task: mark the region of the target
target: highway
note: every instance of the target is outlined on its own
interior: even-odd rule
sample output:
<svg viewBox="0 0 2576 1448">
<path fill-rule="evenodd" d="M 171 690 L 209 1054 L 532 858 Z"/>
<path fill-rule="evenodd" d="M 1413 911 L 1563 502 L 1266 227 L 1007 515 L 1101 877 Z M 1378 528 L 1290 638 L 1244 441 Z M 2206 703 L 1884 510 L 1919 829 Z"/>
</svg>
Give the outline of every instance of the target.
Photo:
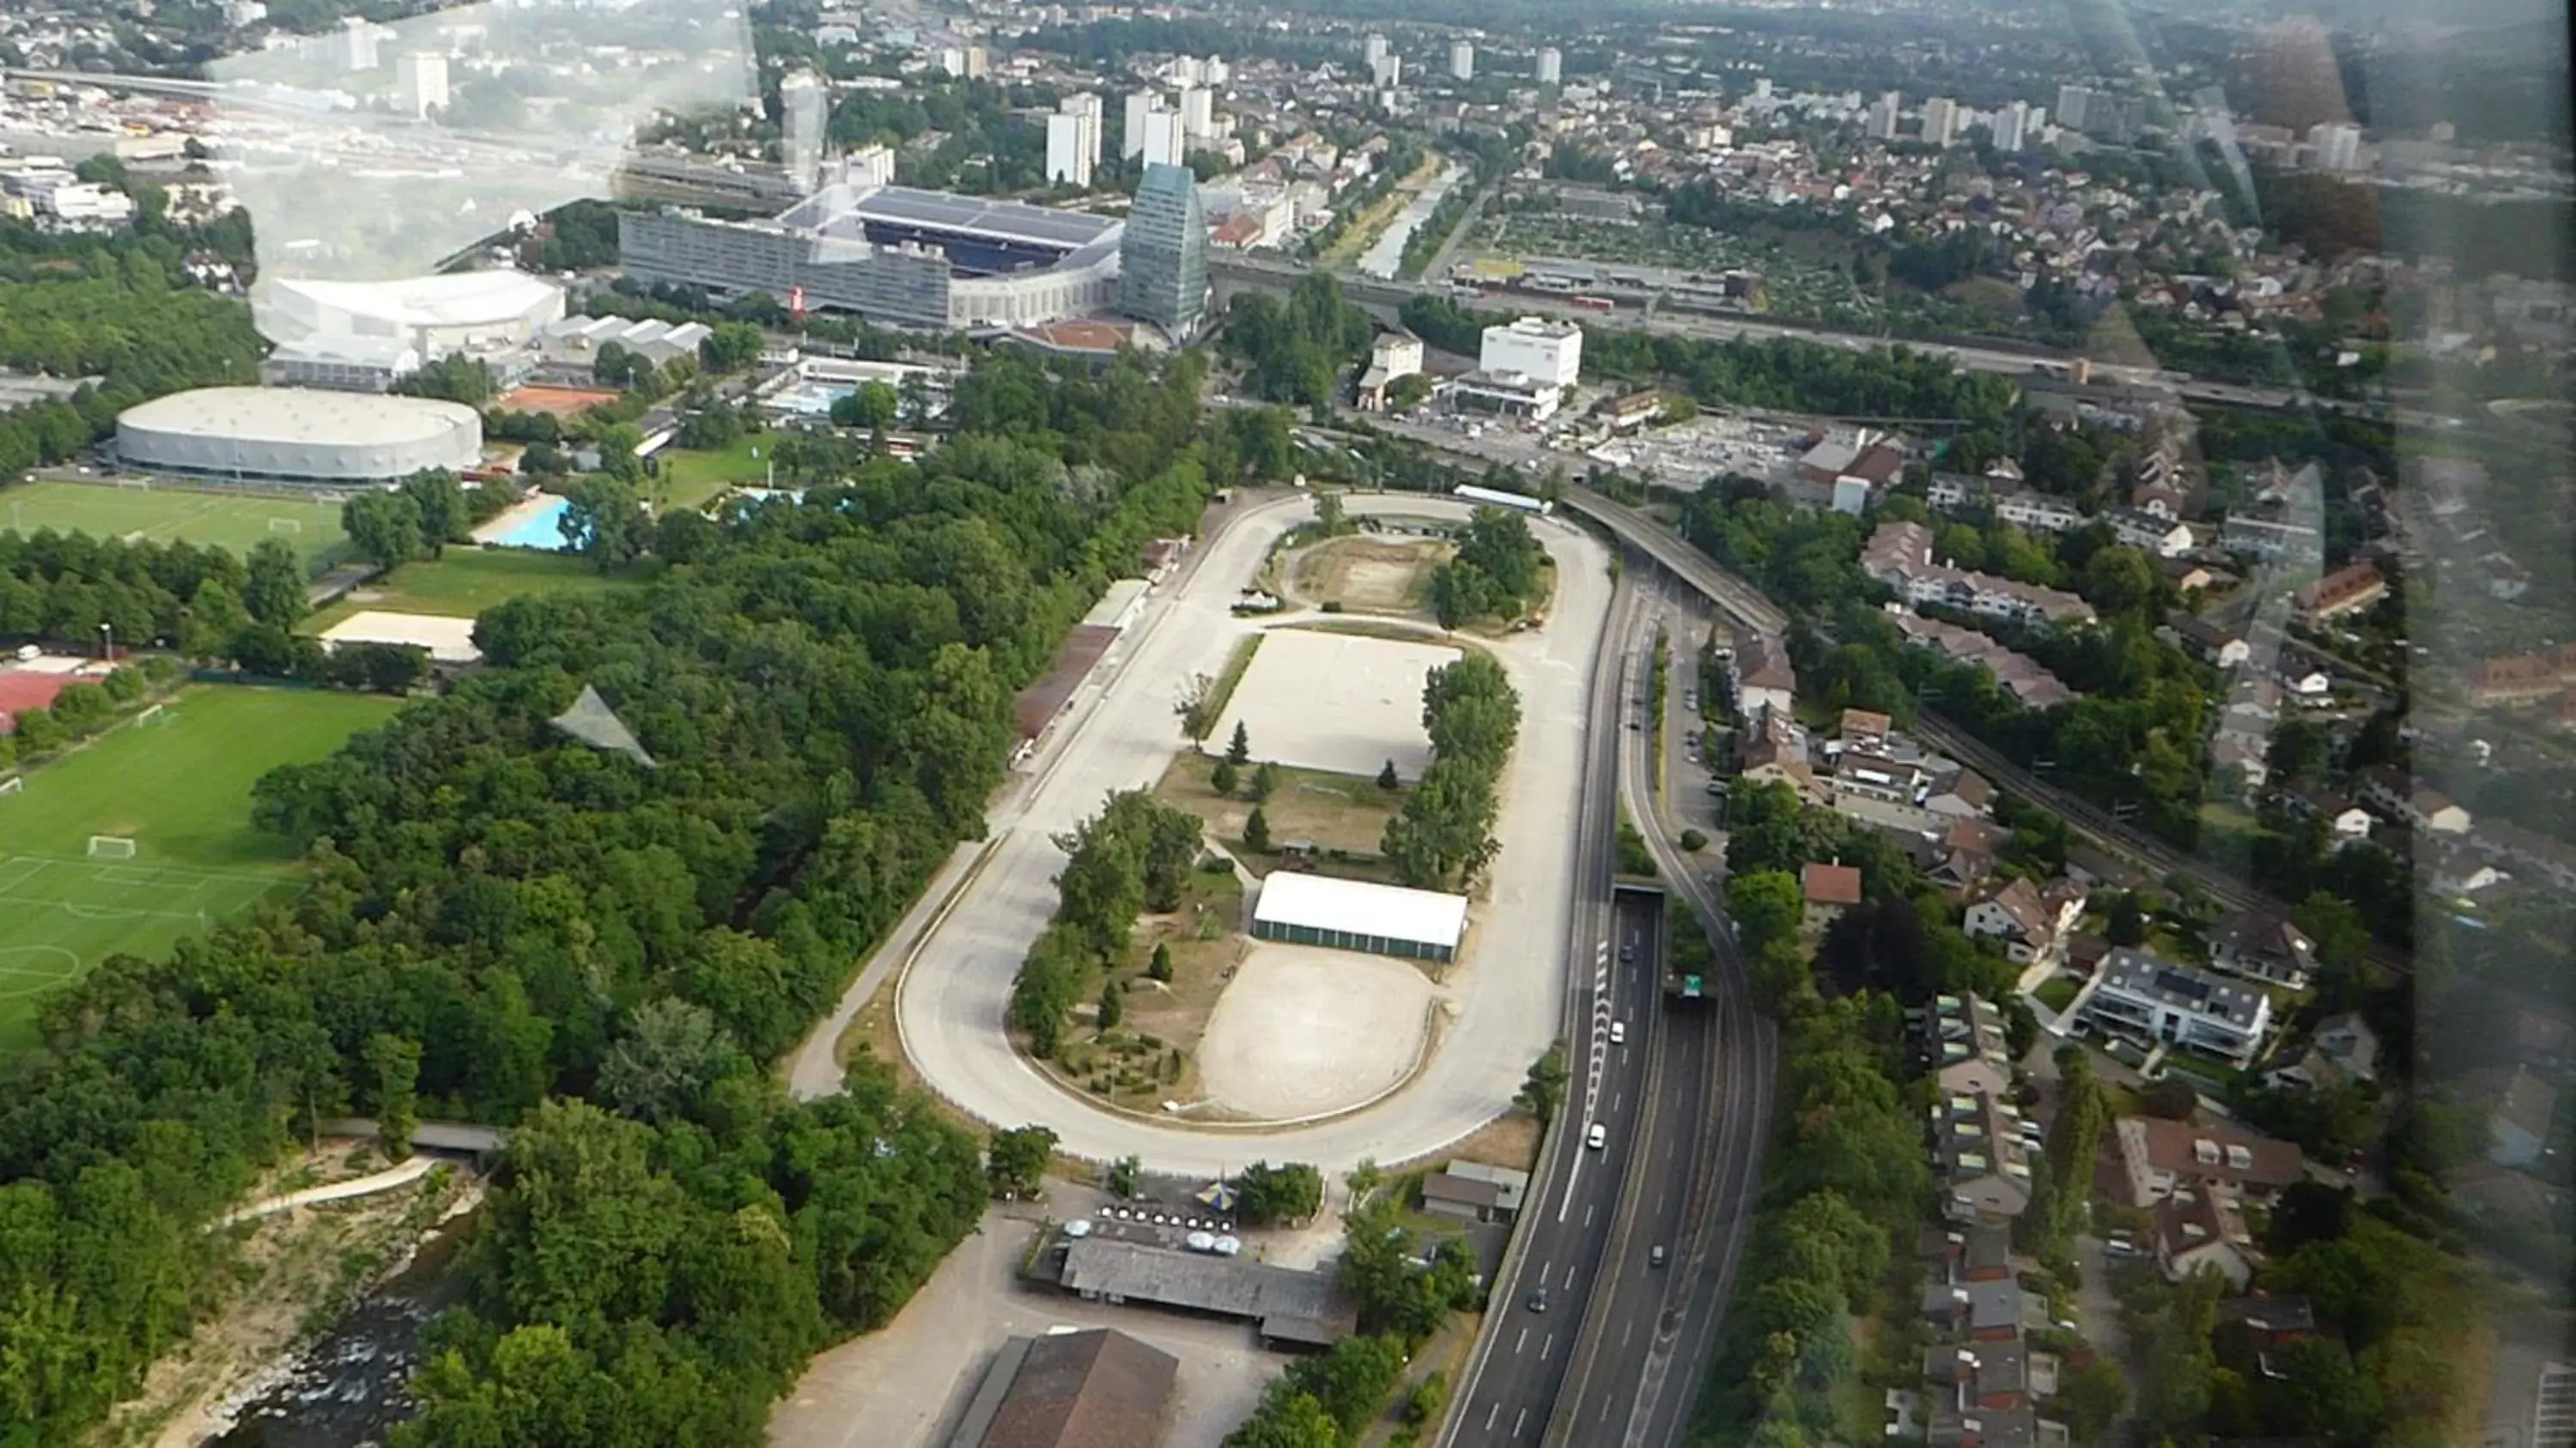
<svg viewBox="0 0 2576 1448">
<path fill-rule="evenodd" d="M 1707 1001 L 1669 1001 L 1660 1008 L 1652 1102 L 1635 1150 L 1639 1171 L 1629 1184 L 1625 1212 L 1609 1242 L 1601 1289 L 1547 1443 L 1567 1448 L 1670 1448 L 1685 1429 L 1733 1287 L 1757 1200 L 1777 1067 L 1775 1032 L 1752 1007 L 1746 974 L 1722 922 L 1723 836 L 1711 827 L 1706 780 L 1685 740 L 1700 721 L 1687 700 L 1695 685 L 1695 648 L 1709 626 L 1701 598 L 1631 555 L 1654 620 L 1664 623 L 1673 649 L 1659 759 L 1647 730 L 1624 734 L 1621 800 L 1647 842 L 1665 889 L 1688 904 L 1721 953 Z M 1716 837 L 1696 856 L 1680 849 L 1677 836 L 1687 821 Z M 1656 1245 L 1667 1251 L 1665 1267 L 1650 1260 Z M 1656 796 L 1658 764 L 1666 791 Z"/>
<path fill-rule="evenodd" d="M 1486 1326 L 1475 1348 L 1441 1444 L 1477 1448 L 1537 1444 L 1550 1422 L 1601 1267 L 1646 1097 L 1645 1080 L 1661 970 L 1659 922 L 1634 908 L 1614 912 L 1611 896 L 1616 788 L 1629 652 L 1640 602 L 1624 583 L 1613 595 L 1604 641 L 1623 645 L 1596 652 L 1584 736 L 1574 870 L 1565 883 L 1575 902 L 1566 949 L 1569 1087 L 1521 1217 L 1518 1239 L 1490 1296 Z M 1603 1147 L 1585 1145 L 1595 1124 L 1603 1129 Z M 1613 1022 L 1623 1026 L 1625 1043 L 1610 1042 Z M 1544 1309 L 1532 1304 L 1544 1290 Z"/>
</svg>

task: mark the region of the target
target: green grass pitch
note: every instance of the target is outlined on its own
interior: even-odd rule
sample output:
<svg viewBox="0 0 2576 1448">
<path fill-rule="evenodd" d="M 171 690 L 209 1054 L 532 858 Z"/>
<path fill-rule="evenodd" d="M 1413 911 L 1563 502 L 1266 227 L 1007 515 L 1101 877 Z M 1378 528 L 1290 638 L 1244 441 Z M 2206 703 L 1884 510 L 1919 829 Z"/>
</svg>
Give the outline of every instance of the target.
<svg viewBox="0 0 2576 1448">
<path fill-rule="evenodd" d="M 0 488 L 0 529 L 31 534 L 45 528 L 109 538 L 141 537 L 158 543 L 179 540 L 219 547 L 244 557 L 255 544 L 274 536 L 292 545 L 316 568 L 333 560 L 346 546 L 338 505 L 284 497 L 245 496 L 162 486 L 148 487 L 51 481 Z"/>
<path fill-rule="evenodd" d="M 250 786 L 276 765 L 323 759 L 349 737 L 388 718 L 399 702 L 379 697 L 305 691 L 217 687 L 192 690 L 165 706 L 159 721 L 125 724 L 92 745 L 25 773 L 22 789 L 0 797 L 0 1051 L 31 1043 L 36 999 L 115 953 L 159 955 L 180 938 L 293 885 L 300 869 L 284 843 L 251 827 Z M 101 835 L 133 838 L 137 853 L 125 861 L 88 858 L 89 839 Z"/>
</svg>

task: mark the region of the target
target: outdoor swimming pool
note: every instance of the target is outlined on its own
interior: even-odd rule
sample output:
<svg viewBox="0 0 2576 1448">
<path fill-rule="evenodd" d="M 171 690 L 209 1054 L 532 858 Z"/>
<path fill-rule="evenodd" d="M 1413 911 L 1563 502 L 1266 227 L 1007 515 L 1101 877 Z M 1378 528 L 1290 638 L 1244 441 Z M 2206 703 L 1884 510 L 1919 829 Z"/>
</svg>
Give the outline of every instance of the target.
<svg viewBox="0 0 2576 1448">
<path fill-rule="evenodd" d="M 533 509 L 506 529 L 486 540 L 504 546 L 549 551 L 566 551 L 569 546 L 561 533 L 559 520 L 569 505 L 567 498 L 547 496 Z"/>
<path fill-rule="evenodd" d="M 832 407 L 839 399 L 855 394 L 855 386 L 836 386 L 802 380 L 781 389 L 768 400 L 771 406 L 785 412 L 816 419 L 828 417 Z"/>
</svg>

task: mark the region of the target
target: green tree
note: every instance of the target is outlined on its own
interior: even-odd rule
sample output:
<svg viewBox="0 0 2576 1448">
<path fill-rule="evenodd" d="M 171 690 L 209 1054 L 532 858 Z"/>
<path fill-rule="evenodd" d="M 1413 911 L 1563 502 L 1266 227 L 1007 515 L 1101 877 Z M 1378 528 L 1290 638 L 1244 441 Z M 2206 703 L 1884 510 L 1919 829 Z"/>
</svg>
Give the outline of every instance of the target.
<svg viewBox="0 0 2576 1448">
<path fill-rule="evenodd" d="M 1247 726 L 1243 720 L 1238 721 L 1224 756 L 1224 762 L 1239 769 L 1248 763 L 1250 751 Z"/>
<path fill-rule="evenodd" d="M 1339 490 L 1317 489 L 1314 495 L 1315 526 L 1317 533 L 1326 538 L 1339 536 L 1350 529 L 1345 514 L 1344 500 Z"/>
<path fill-rule="evenodd" d="M 1095 1022 L 1097 1029 L 1104 1033 L 1115 1030 L 1123 1020 L 1123 986 L 1114 972 L 1104 977 L 1096 1007 Z"/>
<path fill-rule="evenodd" d="M 254 544 L 248 556 L 246 577 L 241 590 L 241 599 L 252 620 L 286 629 L 302 618 L 307 608 L 307 573 L 293 549 L 282 541 L 271 537 Z"/>
<path fill-rule="evenodd" d="M 359 555 L 387 570 L 424 553 L 421 515 L 416 503 L 407 492 L 367 490 L 348 500 L 342 507 L 342 526 Z"/>
<path fill-rule="evenodd" d="M 1007 1201 L 1038 1196 L 1058 1138 L 1054 1131 L 1040 1124 L 993 1131 L 986 1153 L 986 1173 L 992 1195 Z"/>
<path fill-rule="evenodd" d="M 599 572 L 608 573 L 640 556 L 651 537 L 651 523 L 632 484 L 609 473 L 588 475 L 575 482 L 565 494 L 567 505 L 557 522 L 567 546 L 590 559 Z"/>
<path fill-rule="evenodd" d="M 365 1054 L 373 1091 L 379 1143 L 389 1158 L 399 1160 L 409 1157 L 411 1138 L 418 1125 L 416 1089 L 423 1053 L 419 1043 L 386 1032 L 368 1037 Z"/>
<path fill-rule="evenodd" d="M 609 1049 L 599 1068 L 599 1095 L 619 1114 L 656 1124 L 694 1117 L 709 1088 L 738 1058 L 735 1046 L 710 1009 L 673 997 L 648 1001 L 635 1010 L 622 1037 Z"/>
<path fill-rule="evenodd" d="M 1258 1161 L 1242 1170 L 1237 1177 L 1237 1213 L 1246 1222 L 1263 1223 L 1304 1220 L 1315 1215 L 1322 1207 L 1323 1179 L 1320 1169 L 1305 1163 L 1285 1163 L 1275 1166 Z"/>
<path fill-rule="evenodd" d="M 1570 1073 L 1561 1049 L 1553 1046 L 1532 1063 L 1514 1102 L 1530 1113 L 1543 1128 L 1551 1123 L 1565 1101 L 1570 1082 Z"/>
<path fill-rule="evenodd" d="M 1410 411 L 1429 399 L 1432 389 L 1431 379 L 1421 374 L 1415 373 L 1398 377 L 1388 384 L 1386 402 L 1388 410 L 1400 413 Z"/>
<path fill-rule="evenodd" d="M 1245 823 L 1242 839 L 1245 848 L 1256 853 L 1268 853 L 1272 847 L 1269 825 L 1264 810 L 1257 805 L 1251 812 Z"/>
<path fill-rule="evenodd" d="M 1168 983 L 1174 978 L 1174 965 L 1168 941 L 1157 941 L 1152 952 L 1147 971 L 1149 978 L 1157 982 Z"/>
<path fill-rule="evenodd" d="M 1749 954 L 1758 954 L 1775 941 L 1787 940 L 1796 934 L 1804 915 L 1804 892 L 1798 877 L 1784 870 L 1764 870 L 1730 877 L 1726 887 L 1727 914 L 1737 925 L 1741 947 Z"/>
<path fill-rule="evenodd" d="M 1240 783 L 1238 768 L 1231 760 L 1220 758 L 1210 767 L 1210 788 L 1221 797 L 1231 796 Z"/>
<path fill-rule="evenodd" d="M 1386 760 L 1376 778 L 1377 787 L 1384 791 L 1392 792 L 1401 788 L 1401 780 L 1394 761 L 1390 758 Z"/>
<path fill-rule="evenodd" d="M 1251 786 L 1251 797 L 1257 803 L 1266 803 L 1276 790 L 1279 776 L 1277 768 L 1273 762 L 1265 761 L 1254 769 Z"/>
</svg>

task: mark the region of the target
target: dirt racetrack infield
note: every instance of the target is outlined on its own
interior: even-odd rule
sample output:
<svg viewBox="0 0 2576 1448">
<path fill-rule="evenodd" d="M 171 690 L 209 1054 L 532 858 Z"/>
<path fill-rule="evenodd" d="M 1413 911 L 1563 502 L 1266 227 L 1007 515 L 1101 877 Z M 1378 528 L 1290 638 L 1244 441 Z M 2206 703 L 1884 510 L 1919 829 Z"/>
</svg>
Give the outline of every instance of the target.
<svg viewBox="0 0 2576 1448">
<path fill-rule="evenodd" d="M 1293 564 L 1294 591 L 1301 599 L 1318 604 L 1329 601 L 1357 610 L 1402 613 L 1420 608 L 1428 596 L 1431 571 L 1454 550 L 1447 544 L 1426 540 L 1398 541 L 1355 536 L 1326 540 L 1299 553 Z"/>
<path fill-rule="evenodd" d="M 1389 758 L 1405 780 L 1418 779 L 1429 760 L 1429 740 L 1422 724 L 1422 697 L 1429 670 L 1456 661 L 1460 650 L 1450 646 L 1295 628 L 1271 629 L 1209 738 L 1210 747 L 1224 748 L 1239 720 L 1247 730 L 1252 759 L 1374 779 Z"/>
<path fill-rule="evenodd" d="M 1415 965 L 1387 957 L 1270 942 L 1255 942 L 1209 1019 L 1197 1056 L 1203 1093 L 1210 1103 L 1242 1118 L 1272 1121 L 1294 1120 L 1360 1105 L 1403 1081 L 1422 1049 L 1436 989 Z"/>
</svg>

